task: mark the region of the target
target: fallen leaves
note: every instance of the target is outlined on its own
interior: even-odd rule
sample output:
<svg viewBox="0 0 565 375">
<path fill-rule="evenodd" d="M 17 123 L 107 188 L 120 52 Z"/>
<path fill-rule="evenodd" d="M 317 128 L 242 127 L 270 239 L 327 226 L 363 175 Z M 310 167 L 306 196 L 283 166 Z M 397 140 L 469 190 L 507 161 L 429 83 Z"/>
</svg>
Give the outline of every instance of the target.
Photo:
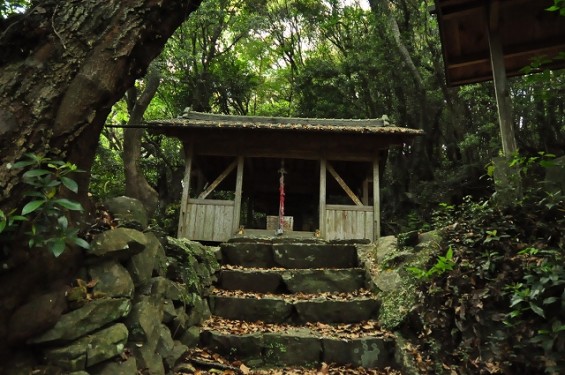
<svg viewBox="0 0 565 375">
<path fill-rule="evenodd" d="M 191 348 L 185 355 L 182 362 L 176 366 L 173 372 L 176 375 L 209 375 L 213 374 L 230 375 L 330 375 L 334 374 L 347 375 L 402 375 L 400 371 L 393 369 L 387 367 L 383 369 L 367 369 L 358 367 L 346 366 L 339 366 L 332 364 L 322 363 L 319 368 L 296 367 L 292 367 L 265 369 L 252 369 L 240 361 L 230 361 L 212 352 L 198 348 Z"/>
<path fill-rule="evenodd" d="M 248 292 L 239 290 L 235 290 L 213 289 L 212 295 L 227 297 L 258 299 L 263 299 L 267 298 L 272 299 L 281 299 L 290 302 L 309 300 L 345 301 L 352 300 L 358 298 L 375 298 L 375 295 L 370 291 L 364 289 L 360 289 L 353 292 L 345 293 L 333 293 L 329 292 L 315 293 L 296 293 L 288 295 L 275 294 L 271 293 L 264 293 Z"/>
<path fill-rule="evenodd" d="M 375 337 L 392 338 L 395 336 L 391 332 L 381 329 L 377 321 L 365 321 L 357 323 L 349 323 L 329 324 L 317 322 L 311 323 L 307 323 L 301 326 L 297 326 L 288 324 L 279 324 L 265 323 L 261 321 L 251 322 L 227 319 L 214 316 L 204 322 L 202 326 L 202 330 L 207 330 L 214 331 L 226 334 L 238 334 L 240 335 L 258 333 L 292 333 L 298 330 L 304 331 L 308 331 L 315 336 L 343 339 L 349 340 L 364 337 Z"/>
<path fill-rule="evenodd" d="M 247 375 L 251 373 L 251 372 L 250 368 L 246 366 L 243 364 L 242 363 L 239 367 L 240 370 L 243 375 Z"/>
</svg>

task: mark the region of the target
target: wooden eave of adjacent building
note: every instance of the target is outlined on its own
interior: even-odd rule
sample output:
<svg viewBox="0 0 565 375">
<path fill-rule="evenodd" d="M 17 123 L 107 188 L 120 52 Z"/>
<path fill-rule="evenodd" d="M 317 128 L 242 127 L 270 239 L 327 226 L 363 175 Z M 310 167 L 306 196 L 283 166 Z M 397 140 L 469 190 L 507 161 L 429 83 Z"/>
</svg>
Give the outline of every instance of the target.
<svg viewBox="0 0 565 375">
<path fill-rule="evenodd" d="M 484 81 L 492 79 L 492 72 L 488 41 L 488 29 L 496 29 L 501 38 L 507 75 L 512 76 L 524 74 L 522 69 L 538 58 L 543 57 L 554 60 L 543 67 L 552 68 L 565 68 L 565 60 L 554 58 L 560 53 L 565 52 L 565 17 L 559 16 L 559 12 L 552 12 L 545 10 L 553 4 L 553 0 L 436 0 L 435 7 L 439 25 L 447 82 L 451 86 Z"/>
<path fill-rule="evenodd" d="M 420 130 L 388 125 L 384 119 L 326 119 L 215 115 L 198 113 L 191 113 L 182 118 L 147 122 L 150 128 L 167 135 L 176 137 L 187 143 L 192 142 L 194 154 L 224 156 L 241 155 L 247 157 L 290 157 L 302 159 L 336 158 L 340 160 L 367 161 L 373 160 L 377 152 L 390 146 L 404 143 L 424 133 Z"/>
</svg>

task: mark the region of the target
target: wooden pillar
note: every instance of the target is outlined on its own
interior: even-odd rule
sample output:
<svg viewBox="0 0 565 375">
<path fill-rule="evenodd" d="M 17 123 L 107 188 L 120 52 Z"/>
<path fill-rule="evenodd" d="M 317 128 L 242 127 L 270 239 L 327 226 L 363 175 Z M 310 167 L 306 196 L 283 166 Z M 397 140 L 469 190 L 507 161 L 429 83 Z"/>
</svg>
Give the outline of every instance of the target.
<svg viewBox="0 0 565 375">
<path fill-rule="evenodd" d="M 325 238 L 327 233 L 326 232 L 326 228 L 325 224 L 326 222 L 325 218 L 326 212 L 326 159 L 321 157 L 320 162 L 320 176 L 319 181 L 320 179 L 319 200 L 319 229 L 321 238 Z"/>
<path fill-rule="evenodd" d="M 180 211 L 178 224 L 177 237 L 179 238 L 183 238 L 187 237 L 188 226 L 188 219 L 187 215 L 188 211 L 188 203 L 190 196 L 190 190 L 192 163 L 193 159 L 194 147 L 193 140 L 189 143 L 185 143 L 183 144 L 185 156 L 185 169 L 184 176 L 182 181 L 183 189 L 180 207 Z"/>
<path fill-rule="evenodd" d="M 363 205 L 368 206 L 369 204 L 369 178 L 365 178 L 363 181 L 362 186 L 362 201 Z"/>
<path fill-rule="evenodd" d="M 492 1 L 488 14 L 487 31 L 490 54 L 491 65 L 495 90 L 498 112 L 499 123 L 502 141 L 503 152 L 506 157 L 510 157 L 517 151 L 517 147 L 512 118 L 512 109 L 507 81 L 502 44 L 499 31 L 499 1 Z"/>
<path fill-rule="evenodd" d="M 374 223 L 373 227 L 374 231 L 373 240 L 378 240 L 380 237 L 381 228 L 380 211 L 380 187 L 379 164 L 379 160 L 378 156 L 373 159 L 373 213 Z"/>
<path fill-rule="evenodd" d="M 233 219 L 233 232 L 239 231 L 241 212 L 242 192 L 243 175 L 244 163 L 244 156 L 237 156 L 237 169 L 235 193 L 235 197 Z"/>
<path fill-rule="evenodd" d="M 487 16 L 487 31 L 489 45 L 491 66 L 497 104 L 499 125 L 502 143 L 502 148 L 504 157 L 494 161 L 495 165 L 495 171 L 494 180 L 497 193 L 497 202 L 502 205 L 505 206 L 519 199 L 522 194 L 520 173 L 518 169 L 509 166 L 509 159 L 513 155 L 517 153 L 517 145 L 512 117 L 512 107 L 507 80 L 502 42 L 499 30 L 500 8 L 500 0 L 493 0 L 488 7 Z"/>
</svg>

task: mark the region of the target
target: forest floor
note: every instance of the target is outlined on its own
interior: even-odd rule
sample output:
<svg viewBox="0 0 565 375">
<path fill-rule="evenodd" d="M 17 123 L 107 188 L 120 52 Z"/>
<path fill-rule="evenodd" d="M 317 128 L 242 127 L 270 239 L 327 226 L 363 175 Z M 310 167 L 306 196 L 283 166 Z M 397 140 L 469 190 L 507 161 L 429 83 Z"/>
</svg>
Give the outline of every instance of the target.
<svg viewBox="0 0 565 375">
<path fill-rule="evenodd" d="M 403 375 L 398 370 L 390 369 L 373 369 L 357 368 L 345 366 L 337 366 L 324 363 L 318 368 L 293 367 L 270 369 L 251 369 L 239 361 L 231 361 L 215 353 L 210 352 L 206 350 L 195 348 L 186 353 L 183 361 L 183 365 L 176 368 L 175 375 L 189 374 L 200 375 L 210 375 L 214 374 L 231 375 L 246 375 L 250 374 L 263 375 L 327 375 L 332 374 L 355 375 Z"/>
</svg>

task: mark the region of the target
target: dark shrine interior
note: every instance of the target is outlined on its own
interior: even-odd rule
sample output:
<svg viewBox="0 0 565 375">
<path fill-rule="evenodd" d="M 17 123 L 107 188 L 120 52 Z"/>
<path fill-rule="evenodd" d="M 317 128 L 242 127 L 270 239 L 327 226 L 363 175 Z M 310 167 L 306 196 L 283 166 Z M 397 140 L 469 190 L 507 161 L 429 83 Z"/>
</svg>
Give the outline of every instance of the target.
<svg viewBox="0 0 565 375">
<path fill-rule="evenodd" d="M 319 225 L 320 160 L 267 158 L 263 157 L 245 157 L 243 177 L 241 215 L 241 225 L 249 229 L 267 229 L 267 216 L 279 216 L 281 166 L 284 168 L 284 215 L 293 217 L 293 231 L 315 231 Z M 196 198 L 234 161 L 233 157 L 199 155 L 194 157 L 191 175 L 190 198 Z M 371 162 L 329 161 L 337 173 L 351 189 L 359 199 L 363 201 L 363 186 L 365 181 L 366 190 L 372 191 L 372 167 Z M 326 179 L 326 204 L 355 205 L 338 183 L 328 171 Z M 236 173 L 235 167 L 214 190 L 205 199 L 233 200 L 235 195 Z M 372 194 L 365 194 L 366 198 L 364 204 L 372 204 Z"/>
</svg>

